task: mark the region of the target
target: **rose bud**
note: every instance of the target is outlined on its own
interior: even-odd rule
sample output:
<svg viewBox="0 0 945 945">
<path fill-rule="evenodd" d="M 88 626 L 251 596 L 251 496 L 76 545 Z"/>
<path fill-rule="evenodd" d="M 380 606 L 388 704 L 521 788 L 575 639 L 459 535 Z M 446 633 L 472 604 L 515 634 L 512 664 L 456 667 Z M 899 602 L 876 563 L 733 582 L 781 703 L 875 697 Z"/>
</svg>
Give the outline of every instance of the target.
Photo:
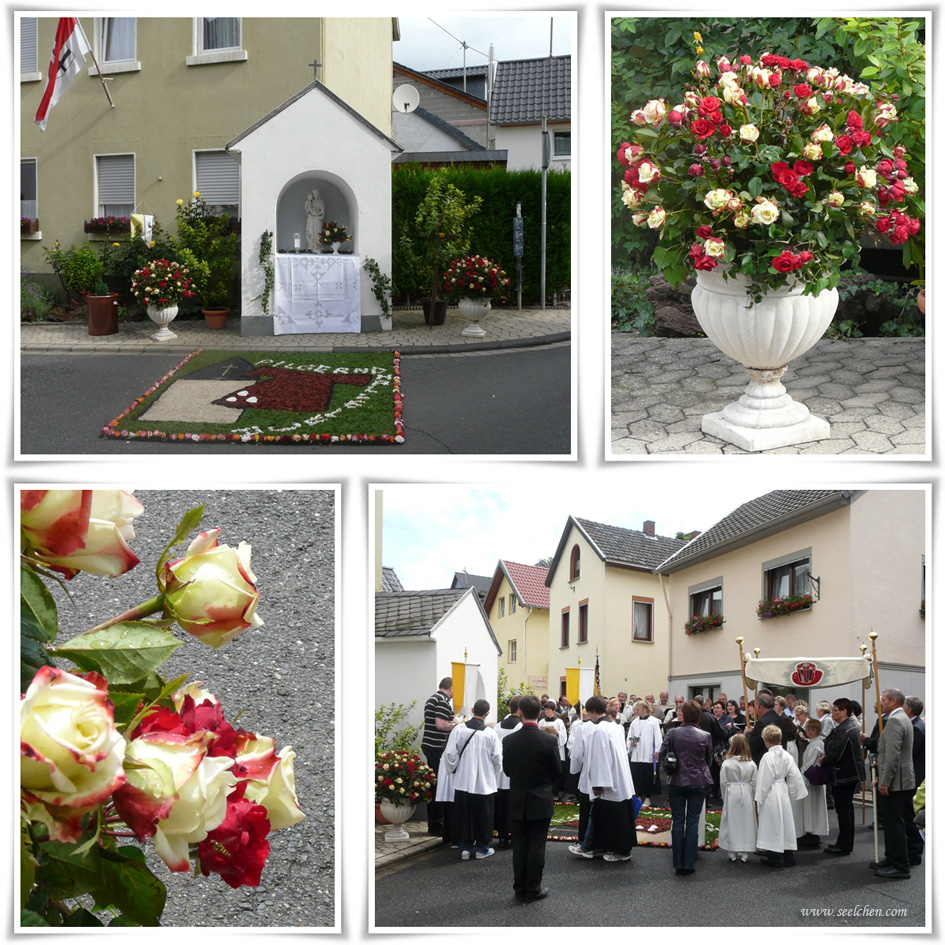
<svg viewBox="0 0 945 945">
<path fill-rule="evenodd" d="M 694 177 L 698 177 L 703 176 L 704 170 L 702 166 L 697 163 L 693 163 L 688 170 L 689 176 Z"/>
<path fill-rule="evenodd" d="M 254 613 L 259 599 L 250 565 L 251 546 L 243 541 L 237 549 L 217 544 L 218 528 L 198 535 L 190 545 L 184 557 L 164 564 L 165 610 L 184 630 L 212 647 L 217 648 L 249 627 L 262 627 L 263 621 Z"/>
<path fill-rule="evenodd" d="M 114 577 L 133 568 L 139 561 L 126 543 L 134 538 L 133 520 L 143 512 L 143 507 L 130 491 L 116 490 L 23 490 L 20 495 L 21 525 L 25 555 L 70 579 L 80 571 Z"/>
<path fill-rule="evenodd" d="M 732 162 L 731 158 L 726 155 L 721 158 L 721 166 L 727 168 L 731 166 Z"/>
<path fill-rule="evenodd" d="M 667 114 L 667 120 L 671 126 L 677 127 L 683 122 L 683 115 L 678 110 L 674 109 Z"/>
<path fill-rule="evenodd" d="M 711 158 L 708 163 L 712 171 L 718 171 L 721 165 L 719 159 Z"/>
<path fill-rule="evenodd" d="M 698 143 L 694 146 L 693 150 L 696 155 L 701 155 L 705 153 L 707 149 L 706 144 Z"/>
<path fill-rule="evenodd" d="M 61 842 L 76 842 L 81 833 L 81 821 L 87 811 L 101 804 L 125 782 L 123 768 L 125 741 L 115 728 L 112 705 L 107 698 L 106 681 L 95 672 L 80 677 L 52 667 L 42 667 L 36 674 L 20 703 L 21 788 L 28 818 L 46 825 L 52 838 Z"/>
</svg>

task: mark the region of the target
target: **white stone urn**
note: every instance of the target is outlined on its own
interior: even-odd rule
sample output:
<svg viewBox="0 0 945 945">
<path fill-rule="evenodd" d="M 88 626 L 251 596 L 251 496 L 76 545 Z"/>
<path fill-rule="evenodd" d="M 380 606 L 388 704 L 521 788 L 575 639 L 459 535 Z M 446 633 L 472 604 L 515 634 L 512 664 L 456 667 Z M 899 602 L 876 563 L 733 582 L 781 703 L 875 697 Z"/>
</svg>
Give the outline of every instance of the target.
<svg viewBox="0 0 945 945">
<path fill-rule="evenodd" d="M 693 309 L 705 334 L 720 350 L 740 363 L 750 379 L 744 394 L 720 412 L 704 415 L 701 431 L 751 451 L 766 450 L 829 438 L 831 428 L 826 420 L 812 415 L 806 406 L 793 400 L 780 382 L 789 362 L 811 348 L 823 335 L 835 314 L 839 299 L 837 289 L 831 289 L 814 296 L 803 294 L 804 285 L 796 281 L 764 295 L 759 302 L 753 303 L 749 290 L 751 280 L 740 274 L 726 279 L 724 267 L 697 272 L 697 284 L 692 294 Z"/>
<path fill-rule="evenodd" d="M 155 324 L 159 326 L 158 331 L 151 335 L 152 340 L 161 341 L 172 339 L 178 337 L 167 326 L 178 315 L 178 306 L 176 304 L 164 307 L 153 305 L 147 305 L 147 314 Z"/>
<path fill-rule="evenodd" d="M 479 321 L 491 311 L 491 299 L 476 299 L 465 297 L 458 300 L 458 313 L 471 322 L 462 332 L 462 336 L 479 337 L 484 337 L 486 333 L 479 325 Z"/>
<path fill-rule="evenodd" d="M 380 801 L 380 813 L 392 824 L 391 828 L 385 831 L 384 839 L 388 842 L 409 840 L 409 834 L 403 826 L 412 816 L 416 806 L 410 803 L 396 804 L 385 798 Z"/>
<path fill-rule="evenodd" d="M 333 254 L 338 254 L 341 245 L 341 241 L 331 242 L 331 249 Z"/>
</svg>

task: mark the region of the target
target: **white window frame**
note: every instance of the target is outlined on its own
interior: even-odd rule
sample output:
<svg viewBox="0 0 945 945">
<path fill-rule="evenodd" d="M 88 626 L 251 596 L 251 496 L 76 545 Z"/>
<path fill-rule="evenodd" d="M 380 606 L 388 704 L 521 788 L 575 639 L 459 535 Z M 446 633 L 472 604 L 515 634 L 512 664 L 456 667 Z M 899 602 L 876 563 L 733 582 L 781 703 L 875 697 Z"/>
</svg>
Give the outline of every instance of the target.
<svg viewBox="0 0 945 945">
<path fill-rule="evenodd" d="M 499 618 L 505 618 L 505 597 L 503 596 L 499 598 Z"/>
<path fill-rule="evenodd" d="M 697 616 L 707 616 L 714 613 L 724 615 L 723 581 L 721 577 L 690 586 L 688 590 L 689 602 L 689 611 L 687 619 Z M 709 606 L 709 613 L 697 613 L 694 604 L 694 599 L 718 590 L 718 610 L 711 610 L 714 594 L 708 598 Z"/>
<path fill-rule="evenodd" d="M 513 663 L 517 662 L 517 638 L 508 641 L 508 662 Z"/>
<path fill-rule="evenodd" d="M 632 598 L 631 615 L 631 641 L 634 643 L 646 643 L 653 644 L 655 636 L 655 599 L 638 597 L 634 595 Z M 638 605 L 648 607 L 648 627 L 647 629 L 648 637 L 637 636 L 634 625 Z"/>
<path fill-rule="evenodd" d="M 203 17 L 193 17 L 193 31 L 192 54 L 185 59 L 186 66 L 197 66 L 231 62 L 246 61 L 249 57 L 244 47 L 245 37 L 243 26 L 243 18 L 239 18 L 240 22 L 240 47 L 204 50 L 203 45 Z"/>
<path fill-rule="evenodd" d="M 18 29 L 19 43 L 20 82 L 30 82 L 41 81 L 43 77 L 40 66 L 38 37 L 39 29 L 38 17 L 20 16 L 19 31 Z M 32 27 L 26 31 L 26 36 L 24 36 L 24 24 L 32 22 Z"/>
<path fill-rule="evenodd" d="M 94 28 L 93 47 L 102 75 L 127 72 L 140 71 L 142 66 L 137 58 L 137 33 L 138 17 L 96 17 L 94 21 Z M 130 19 L 134 21 L 134 38 L 135 48 L 132 57 L 118 60 L 106 60 L 104 48 L 104 32 L 105 22 L 109 19 Z M 93 78 L 98 78 L 100 74 L 93 62 L 88 61 L 88 75 Z"/>
<path fill-rule="evenodd" d="M 558 129 L 553 131 L 552 150 L 552 158 L 558 160 L 570 160 L 572 156 L 571 146 L 571 128 L 566 129 Z M 559 136 L 563 137 L 567 134 L 568 146 L 568 151 L 566 154 L 558 152 L 558 140 Z"/>
<path fill-rule="evenodd" d="M 514 593 L 509 594 L 509 612 L 508 610 L 510 616 L 516 612 L 517 608 L 517 603 L 516 598 Z"/>
<path fill-rule="evenodd" d="M 589 639 L 589 599 L 579 602 L 578 611 L 578 631 L 577 644 L 579 645 L 588 643 Z"/>
<path fill-rule="evenodd" d="M 198 155 L 205 154 L 228 154 L 224 149 L 198 149 L 193 152 L 193 191 L 201 193 L 201 197 L 211 208 L 219 206 L 230 206 L 230 204 L 221 204 L 207 200 L 206 184 L 202 186 L 198 176 Z M 241 187 L 240 164 L 233 157 L 228 155 L 227 159 L 231 161 L 236 171 L 236 182 L 237 190 L 235 208 L 236 206 L 236 214 L 229 214 L 235 219 L 239 219 L 241 212 Z"/>
<path fill-rule="evenodd" d="M 131 208 L 126 215 L 130 217 L 134 211 L 136 203 L 135 197 L 136 193 L 136 155 L 132 153 L 119 153 L 115 154 L 95 154 L 94 159 L 93 171 L 94 177 L 94 208 L 93 217 L 109 215 L 104 211 L 100 195 L 100 159 L 115 157 L 130 157 L 132 161 L 132 193 Z"/>
<path fill-rule="evenodd" d="M 38 220 L 38 160 L 34 157 L 23 157 L 21 160 L 21 202 L 20 217 L 30 216 L 30 219 Z M 23 213 L 22 186 L 22 169 L 25 164 L 32 164 L 33 168 L 34 190 L 34 199 L 31 201 L 34 205 L 35 213 L 31 216 L 28 214 Z"/>
</svg>

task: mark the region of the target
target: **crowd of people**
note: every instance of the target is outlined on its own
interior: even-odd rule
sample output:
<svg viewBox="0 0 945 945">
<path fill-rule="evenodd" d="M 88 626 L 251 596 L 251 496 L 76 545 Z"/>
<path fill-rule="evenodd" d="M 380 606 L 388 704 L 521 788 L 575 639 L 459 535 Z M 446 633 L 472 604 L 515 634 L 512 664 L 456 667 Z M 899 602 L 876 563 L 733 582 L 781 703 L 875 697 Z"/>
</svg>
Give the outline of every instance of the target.
<svg viewBox="0 0 945 945">
<path fill-rule="evenodd" d="M 426 704 L 422 750 L 437 776 L 436 801 L 428 806 L 429 831 L 459 849 L 462 859 L 478 859 L 494 855 L 493 839 L 512 850 L 515 898 L 532 903 L 548 895 L 542 881 L 546 838 L 556 799 L 578 803 L 578 838 L 569 848 L 576 857 L 628 862 L 637 843 L 635 818 L 664 792 L 671 812 L 672 865 L 678 877 L 693 874 L 703 833 L 702 817 L 710 797 L 721 803 L 719 846 L 733 863 L 759 853 L 765 866 L 793 867 L 798 847 L 819 848 L 829 835 L 828 808 L 835 809 L 839 834 L 822 848 L 830 856 L 850 855 L 854 841 L 854 795 L 870 782 L 877 790 L 877 816 L 884 833 L 884 857 L 869 865 L 880 878 L 907 878 L 923 858 L 924 839 L 915 817 L 921 803 L 924 824 L 924 729 L 922 700 L 889 688 L 880 695 L 882 720 L 868 737 L 862 730 L 862 706 L 844 697 L 810 707 L 790 693 L 781 696 L 760 688 L 753 700 L 676 696 L 671 704 L 667 690 L 641 698 L 622 692 L 610 700 L 597 694 L 574 706 L 564 697 L 512 696 L 504 719 L 493 727 L 486 722 L 492 708 L 486 700 L 477 700 L 467 721 L 452 717 L 452 680 L 446 677 Z M 874 759 L 871 776 L 863 759 Z"/>
</svg>

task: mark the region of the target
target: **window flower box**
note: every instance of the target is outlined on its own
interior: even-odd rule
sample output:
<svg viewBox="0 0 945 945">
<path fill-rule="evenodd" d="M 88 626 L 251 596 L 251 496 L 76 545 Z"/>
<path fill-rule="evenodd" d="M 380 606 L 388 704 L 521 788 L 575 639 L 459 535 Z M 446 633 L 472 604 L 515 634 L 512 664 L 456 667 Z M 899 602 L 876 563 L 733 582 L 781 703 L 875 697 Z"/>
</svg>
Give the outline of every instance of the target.
<svg viewBox="0 0 945 945">
<path fill-rule="evenodd" d="M 790 596 L 770 598 L 759 602 L 757 612 L 759 619 L 769 619 L 788 615 L 811 608 L 813 600 L 811 594 L 803 594 Z"/>
<path fill-rule="evenodd" d="M 684 629 L 687 635 L 702 633 L 721 628 L 724 622 L 724 617 L 720 614 L 710 614 L 705 616 L 697 615 L 693 615 L 684 625 Z"/>
<path fill-rule="evenodd" d="M 27 218 L 29 217 L 21 217 L 21 235 L 29 235 L 39 231 L 39 225 L 38 220 Z"/>
<path fill-rule="evenodd" d="M 92 218 L 84 223 L 84 229 L 86 233 L 104 236 L 114 236 L 131 233 L 131 222 L 130 217 L 105 216 Z"/>
</svg>

